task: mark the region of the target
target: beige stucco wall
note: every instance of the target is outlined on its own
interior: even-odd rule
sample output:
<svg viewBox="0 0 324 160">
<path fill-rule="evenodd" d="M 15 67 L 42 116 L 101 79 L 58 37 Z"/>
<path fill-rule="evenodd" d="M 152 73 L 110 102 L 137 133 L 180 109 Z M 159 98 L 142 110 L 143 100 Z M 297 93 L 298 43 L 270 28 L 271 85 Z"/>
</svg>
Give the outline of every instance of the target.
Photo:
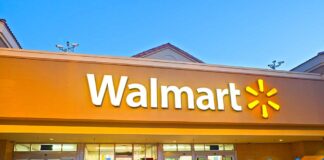
<svg viewBox="0 0 324 160">
<path fill-rule="evenodd" d="M 237 159 L 240 160 L 291 160 L 294 158 L 292 152 L 291 145 L 290 143 L 286 144 L 267 144 L 261 143 L 259 144 L 238 144 L 236 145 L 237 153 Z"/>
<path fill-rule="evenodd" d="M 269 143 L 247 144 L 238 144 L 236 145 L 237 155 L 237 160 L 286 160 L 298 158 L 301 158 L 301 160 L 322 160 L 324 157 L 324 142 L 316 141 L 318 142 L 305 142 L 283 143 L 275 143 L 271 144 Z"/>
</svg>

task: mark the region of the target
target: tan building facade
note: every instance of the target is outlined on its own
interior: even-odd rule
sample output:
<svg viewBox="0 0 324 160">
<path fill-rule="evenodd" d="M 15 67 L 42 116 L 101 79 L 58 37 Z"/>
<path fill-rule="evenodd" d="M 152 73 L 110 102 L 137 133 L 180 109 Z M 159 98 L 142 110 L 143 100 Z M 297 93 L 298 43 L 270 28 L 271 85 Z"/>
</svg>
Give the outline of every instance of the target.
<svg viewBox="0 0 324 160">
<path fill-rule="evenodd" d="M 200 60 L 181 49 L 169 43 L 138 53 L 131 58 L 121 57 L 98 56 L 68 53 L 57 53 L 23 50 L 4 19 L 0 19 L 0 76 L 0 160 L 290 160 L 324 160 L 324 84 L 323 67 L 324 61 L 322 52 L 288 72 L 260 69 L 205 64 Z"/>
<path fill-rule="evenodd" d="M 138 160 L 146 159 L 171 160 L 250 160 L 323 159 L 324 145 L 324 122 L 323 113 L 324 75 L 313 73 L 301 73 L 204 64 L 199 60 L 194 58 L 170 44 L 167 44 L 140 54 L 146 58 L 134 58 L 99 56 L 67 53 L 57 53 L 11 49 L 0 49 L 0 140 L 0 159 L 7 160 Z M 166 61 L 162 57 L 173 58 Z"/>
</svg>

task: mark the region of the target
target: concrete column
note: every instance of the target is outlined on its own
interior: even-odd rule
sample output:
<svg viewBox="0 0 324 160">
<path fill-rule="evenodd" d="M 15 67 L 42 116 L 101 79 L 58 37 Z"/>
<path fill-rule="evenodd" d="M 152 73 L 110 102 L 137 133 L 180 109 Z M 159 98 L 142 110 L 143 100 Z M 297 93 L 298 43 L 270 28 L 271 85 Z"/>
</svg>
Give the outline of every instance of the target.
<svg viewBox="0 0 324 160">
<path fill-rule="evenodd" d="M 84 154 L 85 148 L 85 144 L 78 144 L 77 151 L 77 160 L 84 160 Z"/>
<path fill-rule="evenodd" d="M 0 160 L 13 160 L 13 155 L 14 143 L 10 141 L 6 140 L 0 140 Z"/>
<path fill-rule="evenodd" d="M 157 159 L 159 160 L 163 160 L 164 159 L 163 150 L 163 145 L 162 144 L 158 144 L 157 147 L 158 156 Z"/>
</svg>

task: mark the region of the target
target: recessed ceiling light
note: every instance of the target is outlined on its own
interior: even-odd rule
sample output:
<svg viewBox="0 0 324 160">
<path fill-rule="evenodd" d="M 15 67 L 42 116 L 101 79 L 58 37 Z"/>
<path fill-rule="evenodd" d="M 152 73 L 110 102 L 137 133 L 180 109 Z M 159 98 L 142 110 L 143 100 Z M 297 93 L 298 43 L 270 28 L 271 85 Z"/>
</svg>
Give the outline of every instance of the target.
<svg viewBox="0 0 324 160">
<path fill-rule="evenodd" d="M 285 141 L 283 139 L 279 139 L 280 143 L 281 142 Z"/>
<path fill-rule="evenodd" d="M 49 138 L 50 141 L 54 141 L 54 138 Z"/>
</svg>

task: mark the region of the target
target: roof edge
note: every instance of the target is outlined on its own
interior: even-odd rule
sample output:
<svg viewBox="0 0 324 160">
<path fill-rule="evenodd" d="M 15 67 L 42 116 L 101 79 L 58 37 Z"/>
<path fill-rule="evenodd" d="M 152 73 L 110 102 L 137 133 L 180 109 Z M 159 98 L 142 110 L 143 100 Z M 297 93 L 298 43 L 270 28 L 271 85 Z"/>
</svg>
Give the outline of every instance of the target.
<svg viewBox="0 0 324 160">
<path fill-rule="evenodd" d="M 21 45 L 14 34 L 13 33 L 6 21 L 5 19 L 0 19 L 0 22 L 4 23 L 5 26 L 15 41 L 20 49 L 22 49 L 22 46 Z"/>
<path fill-rule="evenodd" d="M 310 73 L 296 72 L 275 70 L 254 68 L 219 65 L 200 63 L 188 62 L 174 61 L 170 61 L 154 59 L 135 58 L 129 57 L 103 56 L 84 54 L 53 52 L 43 51 L 27 50 L 7 48 L 0 48 L 0 51 L 8 51 L 6 52 L 0 52 L 0 56 L 9 57 L 31 59 L 55 60 L 62 61 L 92 62 L 96 63 L 100 63 L 107 64 L 105 63 L 120 65 L 141 66 L 145 67 L 168 68 L 191 70 L 204 71 L 217 72 L 228 73 L 241 74 L 278 77 L 289 78 L 305 79 L 316 80 L 324 81 L 324 76 L 320 74 L 314 73 Z M 27 54 L 21 54 L 22 52 Z"/>
<path fill-rule="evenodd" d="M 200 63 L 204 63 L 203 61 L 193 56 L 187 52 L 181 49 L 170 43 L 166 43 L 161 45 L 147 50 L 134 55 L 131 57 L 142 58 L 143 58 L 147 56 L 155 53 L 163 49 L 170 48 L 176 51 L 177 52 L 178 52 L 183 56 L 193 61 L 194 62 Z"/>
<path fill-rule="evenodd" d="M 324 55 L 324 51 L 320 52 L 318 52 L 318 54 L 311 58 L 302 63 L 291 69 L 290 70 L 290 71 L 294 71 L 296 69 L 309 62 L 317 57 L 322 56 L 320 55 Z"/>
</svg>

